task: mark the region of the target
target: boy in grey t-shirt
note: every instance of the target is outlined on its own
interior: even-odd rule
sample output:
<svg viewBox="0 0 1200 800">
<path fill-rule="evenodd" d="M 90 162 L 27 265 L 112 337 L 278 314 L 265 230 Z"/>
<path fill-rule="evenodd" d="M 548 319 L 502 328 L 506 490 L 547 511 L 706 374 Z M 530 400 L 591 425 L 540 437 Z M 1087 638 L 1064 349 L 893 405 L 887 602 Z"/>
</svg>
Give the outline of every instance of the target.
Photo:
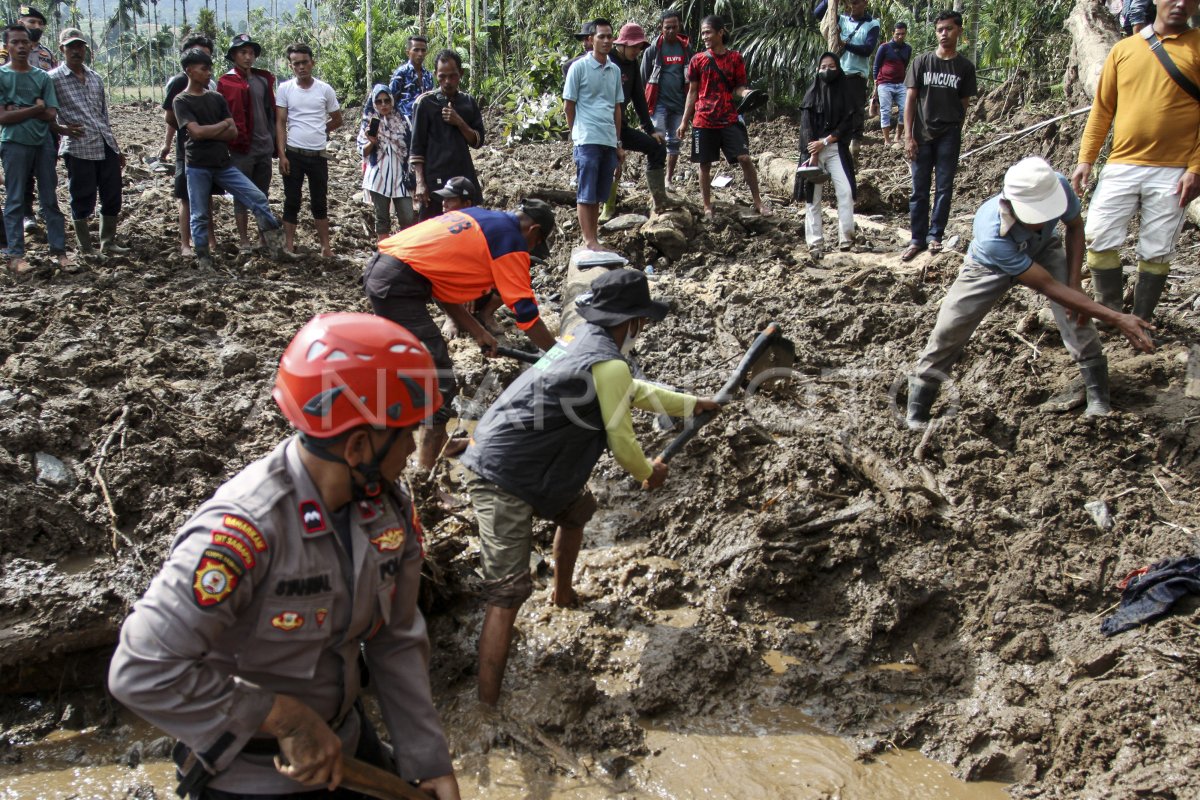
<svg viewBox="0 0 1200 800">
<path fill-rule="evenodd" d="M 213 264 L 208 242 L 208 219 L 212 184 L 216 181 L 254 214 L 271 257 L 277 260 L 291 260 L 283 250 L 283 232 L 279 222 L 271 212 L 265 195 L 241 172 L 232 164 L 228 143 L 238 136 L 238 130 L 223 96 L 208 89 L 212 71 L 212 57 L 201 49 L 193 49 L 184 54 L 180 63 L 188 77 L 188 88 L 173 100 L 173 112 L 181 131 L 186 131 L 188 136 L 185 148 L 187 182 L 190 206 L 190 226 L 198 267 L 209 267 Z"/>
</svg>

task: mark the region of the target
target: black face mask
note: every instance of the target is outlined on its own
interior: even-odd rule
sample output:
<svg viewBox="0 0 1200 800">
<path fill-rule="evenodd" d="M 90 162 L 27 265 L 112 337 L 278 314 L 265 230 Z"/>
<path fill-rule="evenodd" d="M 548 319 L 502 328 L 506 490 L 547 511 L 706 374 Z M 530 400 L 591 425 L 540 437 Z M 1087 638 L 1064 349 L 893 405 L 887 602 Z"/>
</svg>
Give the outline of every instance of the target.
<svg viewBox="0 0 1200 800">
<path fill-rule="evenodd" d="M 819 76 L 824 82 L 828 84 L 833 82 L 837 79 L 838 75 L 837 71 L 832 69 L 828 69 L 819 71 Z"/>
<path fill-rule="evenodd" d="M 29 28 L 28 31 L 30 40 L 34 43 L 38 43 L 43 33 L 43 29 L 37 28 Z"/>
</svg>

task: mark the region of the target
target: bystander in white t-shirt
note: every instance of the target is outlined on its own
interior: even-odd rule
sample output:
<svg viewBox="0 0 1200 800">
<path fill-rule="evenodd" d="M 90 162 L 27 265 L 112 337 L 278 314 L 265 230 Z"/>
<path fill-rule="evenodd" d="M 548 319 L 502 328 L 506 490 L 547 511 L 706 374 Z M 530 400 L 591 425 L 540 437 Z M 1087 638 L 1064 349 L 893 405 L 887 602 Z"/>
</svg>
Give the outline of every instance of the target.
<svg viewBox="0 0 1200 800">
<path fill-rule="evenodd" d="M 276 95 L 276 107 L 287 109 L 287 146 L 304 150 L 325 150 L 327 141 L 327 119 L 330 114 L 341 109 L 333 89 L 328 84 L 316 78 L 308 89 L 301 88 L 293 78 L 281 84 Z"/>
</svg>

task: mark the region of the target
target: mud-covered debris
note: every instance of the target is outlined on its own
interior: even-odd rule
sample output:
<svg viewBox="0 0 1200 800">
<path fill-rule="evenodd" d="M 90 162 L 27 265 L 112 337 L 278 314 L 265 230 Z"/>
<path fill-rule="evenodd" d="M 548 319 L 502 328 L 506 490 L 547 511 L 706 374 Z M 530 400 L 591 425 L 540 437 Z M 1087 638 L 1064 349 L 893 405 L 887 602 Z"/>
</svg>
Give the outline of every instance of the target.
<svg viewBox="0 0 1200 800">
<path fill-rule="evenodd" d="M 257 365 L 257 358 L 252 350 L 246 347 L 231 344 L 222 348 L 219 357 L 222 373 L 226 377 L 230 377 L 250 371 Z"/>
<path fill-rule="evenodd" d="M 1110 530 L 1115 524 L 1107 503 L 1103 500 L 1097 499 L 1084 504 L 1084 507 L 1089 513 L 1099 529 L 1103 531 Z"/>
<path fill-rule="evenodd" d="M 7 389 L 0 389 L 0 412 L 10 411 L 16 407 L 19 397 L 17 393 Z"/>
</svg>

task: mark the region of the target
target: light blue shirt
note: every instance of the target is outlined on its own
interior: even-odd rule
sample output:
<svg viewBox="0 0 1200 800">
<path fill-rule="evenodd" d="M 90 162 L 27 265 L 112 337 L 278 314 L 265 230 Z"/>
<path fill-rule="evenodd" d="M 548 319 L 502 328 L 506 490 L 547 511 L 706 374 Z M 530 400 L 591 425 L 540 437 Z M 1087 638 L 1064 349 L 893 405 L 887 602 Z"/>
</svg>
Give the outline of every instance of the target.
<svg viewBox="0 0 1200 800">
<path fill-rule="evenodd" d="M 855 20 L 848 14 L 839 15 L 838 22 L 840 36 L 847 45 L 856 46 L 863 46 L 867 44 L 873 32 L 877 38 L 880 25 L 877 19 L 867 21 Z M 858 74 L 866 77 L 872 75 L 872 53 L 858 54 L 846 48 L 840 56 L 839 63 L 845 75 Z"/>
<path fill-rule="evenodd" d="M 1030 254 L 1040 252 L 1057 234 L 1058 222 L 1071 222 L 1081 214 L 1081 203 L 1064 175 L 1056 174 L 1067 195 L 1068 201 L 1066 210 L 1060 217 L 1048 222 L 1039 230 L 1032 230 L 1020 224 L 1016 218 L 1001 206 L 1002 195 L 993 196 L 983 203 L 975 215 L 973 226 L 973 238 L 968 251 L 968 258 L 995 271 L 1015 277 L 1027 271 L 1034 262 Z"/>
<path fill-rule="evenodd" d="M 615 109 L 624 102 L 620 70 L 610 58 L 602 65 L 590 54 L 572 64 L 566 78 L 563 94 L 564 100 L 576 102 L 575 119 L 571 134 L 573 143 L 577 145 L 595 144 L 617 148 L 618 136 L 614 117 Z"/>
</svg>

